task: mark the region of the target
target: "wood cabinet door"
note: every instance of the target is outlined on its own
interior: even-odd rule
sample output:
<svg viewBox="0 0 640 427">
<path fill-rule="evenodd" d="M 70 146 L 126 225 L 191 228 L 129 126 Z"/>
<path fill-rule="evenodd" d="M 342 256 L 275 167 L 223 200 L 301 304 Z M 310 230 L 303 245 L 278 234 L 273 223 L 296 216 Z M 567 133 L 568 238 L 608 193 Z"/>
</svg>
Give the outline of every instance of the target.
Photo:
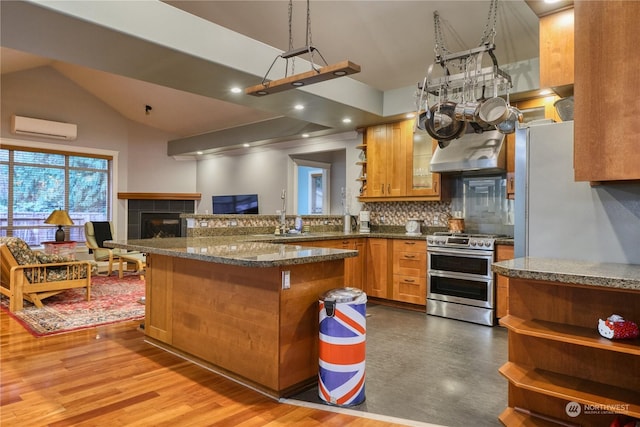
<svg viewBox="0 0 640 427">
<path fill-rule="evenodd" d="M 386 190 L 386 162 L 389 160 L 386 158 L 387 144 L 387 129 L 386 125 L 380 125 L 367 128 L 367 197 L 384 197 Z"/>
<path fill-rule="evenodd" d="M 385 298 L 389 298 L 390 294 L 389 290 L 390 270 L 388 267 L 389 251 L 389 247 L 387 239 L 371 238 L 367 238 L 366 275 L 366 283 L 365 292 L 372 297 Z"/>
<path fill-rule="evenodd" d="M 396 123 L 374 126 L 367 129 L 367 186 L 366 197 L 401 197 L 406 195 L 406 177 L 407 139 L 411 137 L 411 121 L 405 121 Z"/>
<path fill-rule="evenodd" d="M 145 321 L 145 334 L 150 337 L 168 344 L 172 344 L 173 303 L 172 299 L 173 291 L 173 257 L 164 256 L 153 254 L 147 254 L 146 261 L 145 284 L 146 288 L 145 293 L 146 302 Z"/>
<path fill-rule="evenodd" d="M 640 21 L 640 1 L 586 1 L 574 3 L 575 44 L 574 165 L 575 181 L 595 181 L 640 180 L 640 151 L 638 147 L 640 107 L 640 56 L 632 53 L 638 49 L 639 40 L 638 25 Z"/>
<path fill-rule="evenodd" d="M 387 197 L 400 197 L 406 195 L 406 170 L 407 148 L 411 140 L 412 131 L 410 126 L 413 121 L 404 121 L 387 125 L 387 144 L 385 156 L 387 165 L 386 176 L 386 192 L 383 194 Z"/>
<path fill-rule="evenodd" d="M 501 275 L 496 275 L 496 317 L 499 318 L 506 316 L 508 313 L 509 287 L 509 278 Z M 496 261 L 502 261 L 512 259 L 514 258 L 514 246 L 508 245 L 497 245 L 496 250 Z"/>
<path fill-rule="evenodd" d="M 540 72 L 540 88 L 558 88 L 569 85 L 573 85 L 574 81 L 574 12 L 572 8 L 539 18 L 539 31 L 540 37 L 539 50 Z"/>
</svg>

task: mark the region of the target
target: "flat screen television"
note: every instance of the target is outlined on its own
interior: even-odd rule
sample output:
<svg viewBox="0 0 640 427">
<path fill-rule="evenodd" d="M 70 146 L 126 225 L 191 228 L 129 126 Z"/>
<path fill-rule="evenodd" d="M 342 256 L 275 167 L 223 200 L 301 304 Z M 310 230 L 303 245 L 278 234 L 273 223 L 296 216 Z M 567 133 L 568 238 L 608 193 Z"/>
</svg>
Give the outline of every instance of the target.
<svg viewBox="0 0 640 427">
<path fill-rule="evenodd" d="M 247 194 L 245 195 L 230 195 L 212 196 L 212 204 L 213 214 L 259 214 L 258 199 L 258 194 Z"/>
</svg>

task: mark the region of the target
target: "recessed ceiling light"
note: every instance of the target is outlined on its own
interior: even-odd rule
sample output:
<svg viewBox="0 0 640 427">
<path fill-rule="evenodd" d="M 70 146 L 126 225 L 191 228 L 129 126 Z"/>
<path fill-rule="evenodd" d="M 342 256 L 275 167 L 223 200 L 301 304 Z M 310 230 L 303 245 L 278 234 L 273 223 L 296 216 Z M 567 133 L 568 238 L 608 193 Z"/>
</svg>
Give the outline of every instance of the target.
<svg viewBox="0 0 640 427">
<path fill-rule="evenodd" d="M 544 96 L 552 94 L 552 91 L 549 89 L 544 89 L 539 92 L 539 94 Z"/>
<path fill-rule="evenodd" d="M 301 136 L 304 138 L 308 138 L 310 135 L 307 133 L 303 133 Z"/>
<path fill-rule="evenodd" d="M 299 87 L 304 85 L 304 82 L 300 81 L 296 81 L 291 83 L 293 85 L 291 86 Z"/>
<path fill-rule="evenodd" d="M 349 118 L 343 118 L 342 122 L 345 123 L 351 123 L 352 120 Z"/>
<path fill-rule="evenodd" d="M 244 142 L 243 147 L 247 148 L 250 147 L 250 144 L 248 143 L 245 143 Z"/>
<path fill-rule="evenodd" d="M 304 105 L 300 104 L 296 104 L 294 107 L 294 109 L 299 110 L 303 110 L 305 108 Z"/>
<path fill-rule="evenodd" d="M 232 87 L 230 90 L 231 92 L 235 94 L 243 92 L 241 91 L 243 90 L 239 87 Z"/>
<path fill-rule="evenodd" d="M 407 118 L 411 118 L 415 117 L 415 113 L 407 113 L 405 117 Z"/>
<path fill-rule="evenodd" d="M 204 153 L 201 151 L 197 151 L 196 153 L 197 155 L 201 155 Z"/>
</svg>

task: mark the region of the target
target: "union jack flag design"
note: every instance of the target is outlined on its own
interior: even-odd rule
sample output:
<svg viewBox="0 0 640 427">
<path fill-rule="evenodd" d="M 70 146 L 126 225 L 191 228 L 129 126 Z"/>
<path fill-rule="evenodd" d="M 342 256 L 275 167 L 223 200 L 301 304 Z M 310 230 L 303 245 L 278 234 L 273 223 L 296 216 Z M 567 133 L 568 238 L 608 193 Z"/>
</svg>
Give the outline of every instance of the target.
<svg viewBox="0 0 640 427">
<path fill-rule="evenodd" d="M 319 385 L 318 389 L 319 397 L 326 402 L 337 405 L 350 406 L 362 403 L 365 399 L 365 361 L 366 339 L 366 304 L 356 301 L 352 303 L 335 303 L 334 316 L 329 316 L 326 311 L 324 301 L 320 301 L 319 316 L 320 341 L 319 346 Z"/>
</svg>

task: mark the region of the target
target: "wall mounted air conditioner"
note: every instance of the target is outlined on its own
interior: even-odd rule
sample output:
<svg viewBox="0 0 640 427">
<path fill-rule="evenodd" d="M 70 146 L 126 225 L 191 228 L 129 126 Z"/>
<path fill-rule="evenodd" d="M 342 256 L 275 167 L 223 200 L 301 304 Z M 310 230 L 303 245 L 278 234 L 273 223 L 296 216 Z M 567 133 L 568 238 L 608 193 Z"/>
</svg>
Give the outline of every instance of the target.
<svg viewBox="0 0 640 427">
<path fill-rule="evenodd" d="M 59 122 L 12 115 L 11 120 L 11 132 L 20 135 L 27 135 L 46 138 L 51 138 L 65 140 L 75 140 L 77 137 L 77 125 L 69 123 Z"/>
</svg>

